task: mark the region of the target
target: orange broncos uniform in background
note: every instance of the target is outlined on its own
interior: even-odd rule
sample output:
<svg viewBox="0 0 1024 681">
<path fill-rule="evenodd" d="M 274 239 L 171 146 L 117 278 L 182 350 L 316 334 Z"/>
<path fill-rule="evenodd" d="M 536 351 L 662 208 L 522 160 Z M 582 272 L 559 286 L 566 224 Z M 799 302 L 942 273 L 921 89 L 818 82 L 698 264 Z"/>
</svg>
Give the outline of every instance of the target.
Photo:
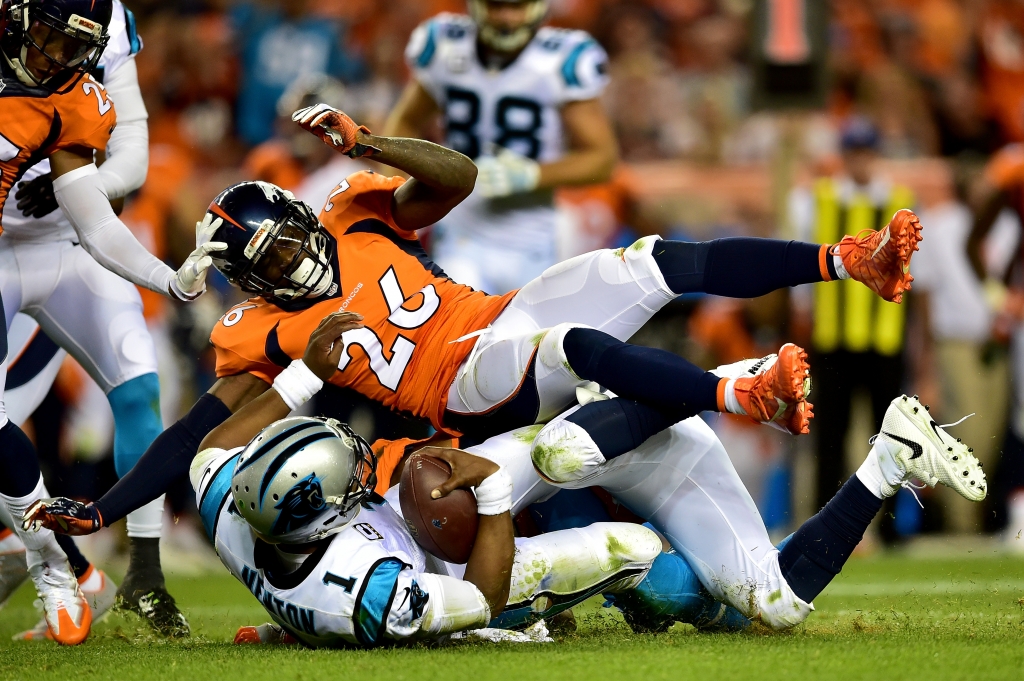
<svg viewBox="0 0 1024 681">
<path fill-rule="evenodd" d="M 463 336 L 488 326 L 516 293 L 492 296 L 449 280 L 427 257 L 415 234 L 397 227 L 390 213 L 393 194 L 405 181 L 362 170 L 346 179 L 330 194 L 318 219 L 336 241 L 335 276 L 340 286 L 335 294 L 314 299 L 302 299 L 282 308 L 256 297 L 232 308 L 217 322 L 210 339 L 216 350 L 218 378 L 248 372 L 270 383 L 292 360 L 302 358 L 311 334 L 326 316 L 341 309 L 362 314 L 364 327 L 344 333 L 345 350 L 331 384 L 352 389 L 397 411 L 429 419 L 436 429 L 442 430 L 448 392 L 475 339 L 458 342 Z"/>
<path fill-rule="evenodd" d="M 14 185 L 28 168 L 58 150 L 76 147 L 104 151 L 116 123 L 116 112 L 102 85 L 87 74 L 67 94 L 54 94 L 42 89 L 28 87 L 19 82 L 7 68 L 0 69 L 0 111 L 4 112 L 0 120 L 0 212 Z"/>
</svg>

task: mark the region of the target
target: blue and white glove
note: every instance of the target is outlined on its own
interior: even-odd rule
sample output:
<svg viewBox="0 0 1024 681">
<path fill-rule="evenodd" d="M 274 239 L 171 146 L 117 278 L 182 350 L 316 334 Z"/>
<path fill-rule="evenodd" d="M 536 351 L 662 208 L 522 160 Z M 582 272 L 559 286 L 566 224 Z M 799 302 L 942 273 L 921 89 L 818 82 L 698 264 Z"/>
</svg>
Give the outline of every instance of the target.
<svg viewBox="0 0 1024 681">
<path fill-rule="evenodd" d="M 540 177 L 540 166 L 536 161 L 506 148 L 496 147 L 497 154 L 490 156 L 482 156 L 475 161 L 478 168 L 477 187 L 482 195 L 487 198 L 498 198 L 531 191 L 537 188 Z"/>
</svg>

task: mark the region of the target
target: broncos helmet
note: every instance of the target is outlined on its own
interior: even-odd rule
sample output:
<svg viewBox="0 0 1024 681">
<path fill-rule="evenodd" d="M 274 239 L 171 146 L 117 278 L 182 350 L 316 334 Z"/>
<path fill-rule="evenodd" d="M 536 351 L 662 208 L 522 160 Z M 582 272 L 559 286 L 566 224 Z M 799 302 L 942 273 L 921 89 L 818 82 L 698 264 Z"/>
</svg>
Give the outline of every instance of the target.
<svg viewBox="0 0 1024 681">
<path fill-rule="evenodd" d="M 108 31 L 113 9 L 112 0 L 0 0 L 0 51 L 9 66 L 23 84 L 63 94 L 70 91 L 86 73 L 95 68 L 109 39 Z"/>
<path fill-rule="evenodd" d="M 508 53 L 516 52 L 526 46 L 536 33 L 547 14 L 549 0 L 468 0 L 468 12 L 477 25 L 479 40 L 497 52 Z M 525 21 L 517 26 L 508 26 L 496 25 L 490 18 L 488 8 L 492 4 L 524 5 L 526 9 Z"/>
<path fill-rule="evenodd" d="M 237 510 L 259 536 L 270 543 L 302 544 L 318 540 L 342 530 L 357 515 L 359 503 L 371 494 L 376 483 L 376 458 L 366 441 L 344 424 L 332 419 L 293 417 L 278 421 L 262 430 L 246 447 L 236 462 L 231 483 L 231 493 Z"/>
<path fill-rule="evenodd" d="M 273 303 L 285 303 L 304 297 L 318 298 L 335 285 L 332 263 L 334 244 L 311 208 L 288 191 L 263 181 L 247 181 L 229 187 L 216 197 L 207 212 L 224 220 L 211 240 L 227 243 L 227 249 L 211 254 L 215 266 L 232 283 L 249 293 L 258 295 Z"/>
</svg>

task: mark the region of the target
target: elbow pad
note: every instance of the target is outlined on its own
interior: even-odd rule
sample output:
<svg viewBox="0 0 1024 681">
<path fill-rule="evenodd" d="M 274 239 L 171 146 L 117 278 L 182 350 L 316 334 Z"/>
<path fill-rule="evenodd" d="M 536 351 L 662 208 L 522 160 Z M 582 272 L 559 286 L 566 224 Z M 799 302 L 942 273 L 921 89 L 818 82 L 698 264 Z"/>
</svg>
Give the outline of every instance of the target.
<svg viewBox="0 0 1024 681">
<path fill-rule="evenodd" d="M 421 632 L 433 636 L 486 627 L 491 620 L 490 609 L 483 595 L 475 585 L 466 581 L 443 575 L 421 574 L 418 578 L 421 587 L 429 596 L 421 626 Z"/>
<path fill-rule="evenodd" d="M 90 164 L 65 173 L 53 181 L 54 192 L 59 205 L 79 236 L 82 245 L 91 256 L 104 267 L 132 283 L 170 297 L 169 287 L 176 274 L 167 265 L 147 251 L 113 212 L 102 186 L 96 165 Z"/>
</svg>

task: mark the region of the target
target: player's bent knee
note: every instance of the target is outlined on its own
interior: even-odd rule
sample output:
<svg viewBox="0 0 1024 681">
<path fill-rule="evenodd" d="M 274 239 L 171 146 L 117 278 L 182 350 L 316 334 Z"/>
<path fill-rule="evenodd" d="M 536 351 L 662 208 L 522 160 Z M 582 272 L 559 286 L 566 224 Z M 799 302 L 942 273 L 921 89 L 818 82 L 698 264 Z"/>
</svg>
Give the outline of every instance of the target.
<svg viewBox="0 0 1024 681">
<path fill-rule="evenodd" d="M 568 486 L 590 477 L 606 463 L 606 459 L 588 432 L 580 425 L 563 419 L 546 424 L 535 437 L 531 450 L 531 458 L 535 468 L 541 476 L 553 484 Z"/>
<path fill-rule="evenodd" d="M 621 251 L 621 256 L 632 279 L 643 288 L 646 293 L 651 293 L 656 290 L 673 299 L 675 295 L 668 286 L 653 253 L 656 243 L 662 239 L 657 235 L 649 235 L 638 240 Z"/>
</svg>

